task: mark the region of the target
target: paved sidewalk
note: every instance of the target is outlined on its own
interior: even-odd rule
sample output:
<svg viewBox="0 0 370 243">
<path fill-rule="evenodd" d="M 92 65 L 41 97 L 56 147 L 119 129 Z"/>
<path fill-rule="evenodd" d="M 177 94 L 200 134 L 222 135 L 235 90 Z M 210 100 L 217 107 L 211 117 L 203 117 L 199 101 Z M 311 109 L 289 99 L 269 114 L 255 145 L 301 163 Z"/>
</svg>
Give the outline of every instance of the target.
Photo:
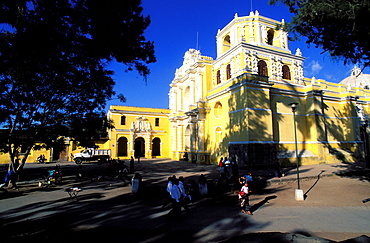
<svg viewBox="0 0 370 243">
<path fill-rule="evenodd" d="M 367 176 L 370 182 L 370 169 L 366 168 L 364 162 L 358 162 L 354 163 L 347 163 L 330 164 L 308 165 L 304 165 L 299 167 L 299 178 L 303 180 L 312 179 L 316 179 L 320 176 L 321 177 L 337 175 L 345 175 L 343 174 L 349 175 L 353 174 Z M 271 178 L 268 180 L 272 183 L 280 183 L 290 181 L 297 181 L 297 170 L 295 166 L 290 168 L 282 168 L 281 170 L 284 176 L 277 178 Z"/>
</svg>

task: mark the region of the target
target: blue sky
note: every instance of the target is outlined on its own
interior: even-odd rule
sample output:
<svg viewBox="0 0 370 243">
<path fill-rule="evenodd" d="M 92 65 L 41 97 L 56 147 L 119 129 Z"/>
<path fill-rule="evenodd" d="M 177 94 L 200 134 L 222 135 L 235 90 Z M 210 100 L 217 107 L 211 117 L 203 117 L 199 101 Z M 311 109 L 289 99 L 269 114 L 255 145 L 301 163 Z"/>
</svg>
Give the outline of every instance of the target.
<svg viewBox="0 0 370 243">
<path fill-rule="evenodd" d="M 160 108 L 168 108 L 168 99 L 169 85 L 174 77 L 175 70 L 181 66 L 184 54 L 188 49 L 197 47 L 197 43 L 202 55 L 216 58 L 216 43 L 215 38 L 218 29 L 221 29 L 231 21 L 236 13 L 240 16 L 248 16 L 251 10 L 258 10 L 261 15 L 274 19 L 289 21 L 291 15 L 286 7 L 282 5 L 268 5 L 268 0 L 254 0 L 251 6 L 251 0 L 141 0 L 145 15 L 150 15 L 151 23 L 144 34 L 147 40 L 154 41 L 155 51 L 157 62 L 149 65 L 151 72 L 146 83 L 143 78 L 135 72 L 124 72 L 124 66 L 115 64 L 109 66 L 116 72 L 113 77 L 116 82 L 115 91 L 124 94 L 127 99 L 127 103 L 122 103 L 117 100 L 109 101 L 107 105 L 121 105 Z M 299 46 L 305 59 L 304 64 L 304 76 L 310 78 L 314 76 L 318 79 L 322 79 L 337 83 L 349 76 L 353 65 L 344 66 L 342 62 L 333 62 L 328 54 L 322 54 L 322 49 L 316 49 L 312 45 L 309 49 L 303 39 L 298 42 L 289 42 L 289 49 L 294 53 Z M 370 72 L 365 69 L 365 74 Z"/>
</svg>

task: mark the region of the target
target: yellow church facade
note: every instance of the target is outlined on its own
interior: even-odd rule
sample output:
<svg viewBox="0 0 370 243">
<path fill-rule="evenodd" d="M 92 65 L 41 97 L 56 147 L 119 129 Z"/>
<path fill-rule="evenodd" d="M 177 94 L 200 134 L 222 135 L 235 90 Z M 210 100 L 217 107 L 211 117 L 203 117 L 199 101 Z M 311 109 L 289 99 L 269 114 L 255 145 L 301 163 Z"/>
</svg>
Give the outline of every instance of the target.
<svg viewBox="0 0 370 243">
<path fill-rule="evenodd" d="M 256 11 L 246 16 L 235 15 L 233 20 L 217 32 L 216 40 L 217 54 L 215 59 L 201 54 L 199 50 L 190 49 L 185 53 L 182 66 L 177 69 L 169 91 L 169 109 L 123 106 L 110 106 L 107 115 L 113 122 L 115 128 L 109 132 L 108 138 L 98 144 L 100 148 L 110 149 L 112 158 L 127 159 L 133 157 L 182 159 L 187 152 L 190 162 L 217 164 L 221 157 L 229 157 L 242 167 L 249 166 L 271 165 L 278 161 L 282 166 L 296 164 L 296 144 L 300 164 L 310 164 L 352 162 L 363 159 L 368 156 L 368 119 L 370 99 L 370 84 L 360 80 L 363 75 L 356 69 L 353 76 L 340 83 L 333 83 L 304 77 L 303 70 L 304 58 L 299 48 L 292 53 L 288 46 L 288 33 L 275 27 L 283 22 L 264 17 Z M 292 104 L 296 104 L 296 109 L 293 114 Z M 70 150 L 79 149 L 71 145 Z"/>
<path fill-rule="evenodd" d="M 351 87 L 322 80 L 308 79 L 303 76 L 303 59 L 301 51 L 297 49 L 294 54 L 288 49 L 287 33 L 281 29 L 277 31 L 276 26 L 283 23 L 262 16 L 256 11 L 245 17 L 235 16 L 233 20 L 217 33 L 217 59 L 201 55 L 198 50 L 191 49 L 185 53 L 183 65 L 176 72 L 175 77 L 170 86 L 170 118 L 171 150 L 172 158 L 179 159 L 184 152 L 188 153 L 191 161 L 202 163 L 216 163 L 222 157 L 229 157 L 234 160 L 241 166 L 266 165 L 272 164 L 277 160 L 284 165 L 295 163 L 295 151 L 294 116 L 291 103 L 297 103 L 297 108 L 295 114 L 299 160 L 301 164 L 335 163 L 345 161 L 351 162 L 365 157 L 367 135 L 366 121 L 369 108 L 369 90 L 362 87 Z"/>
</svg>

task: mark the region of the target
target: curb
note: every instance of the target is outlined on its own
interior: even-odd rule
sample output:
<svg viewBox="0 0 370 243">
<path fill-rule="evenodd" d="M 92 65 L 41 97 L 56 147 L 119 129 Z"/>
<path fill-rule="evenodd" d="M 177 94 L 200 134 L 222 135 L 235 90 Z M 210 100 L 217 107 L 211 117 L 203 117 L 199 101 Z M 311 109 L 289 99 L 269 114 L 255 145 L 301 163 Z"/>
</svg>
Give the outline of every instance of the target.
<svg viewBox="0 0 370 243">
<path fill-rule="evenodd" d="M 279 178 L 274 178 L 267 180 L 267 182 L 269 185 L 276 184 L 281 184 L 291 182 L 295 182 L 299 179 L 295 178 L 286 178 L 283 177 Z M 332 174 L 325 174 L 321 175 L 309 176 L 300 177 L 300 180 L 309 180 L 318 179 L 324 177 L 338 176 L 339 175 L 335 172 L 330 173 Z"/>
</svg>

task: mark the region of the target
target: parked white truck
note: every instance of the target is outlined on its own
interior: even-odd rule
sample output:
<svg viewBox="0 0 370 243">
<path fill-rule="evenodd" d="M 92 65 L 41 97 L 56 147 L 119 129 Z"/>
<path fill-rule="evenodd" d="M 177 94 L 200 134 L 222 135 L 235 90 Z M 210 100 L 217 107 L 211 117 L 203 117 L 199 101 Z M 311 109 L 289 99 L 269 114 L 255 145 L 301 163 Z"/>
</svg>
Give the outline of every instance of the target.
<svg viewBox="0 0 370 243">
<path fill-rule="evenodd" d="M 73 158 L 76 164 L 80 164 L 84 161 L 97 161 L 101 162 L 109 160 L 111 156 L 111 150 L 109 149 L 103 149 L 87 148 L 79 153 L 75 153 L 73 156 Z"/>
</svg>

